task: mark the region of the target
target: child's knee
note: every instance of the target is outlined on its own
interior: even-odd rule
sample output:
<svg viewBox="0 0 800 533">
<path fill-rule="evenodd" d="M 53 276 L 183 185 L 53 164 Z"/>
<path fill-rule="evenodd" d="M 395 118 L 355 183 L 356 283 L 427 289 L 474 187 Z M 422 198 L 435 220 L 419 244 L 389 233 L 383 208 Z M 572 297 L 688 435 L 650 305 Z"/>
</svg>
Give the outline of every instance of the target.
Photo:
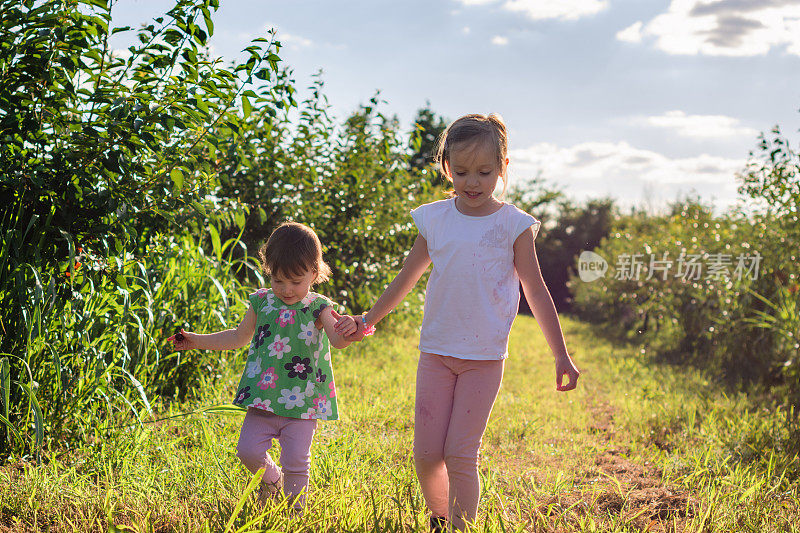
<svg viewBox="0 0 800 533">
<path fill-rule="evenodd" d="M 261 450 L 253 448 L 253 447 L 238 445 L 236 454 L 239 459 L 246 467 L 252 471 L 256 470 L 264 465 L 266 456 L 266 450 Z"/>
<path fill-rule="evenodd" d="M 415 463 L 418 467 L 431 467 L 441 465 L 444 461 L 444 455 L 439 451 L 422 448 L 415 446 L 413 451 Z"/>
<path fill-rule="evenodd" d="M 446 465 L 448 473 L 451 476 L 455 474 L 471 474 L 477 472 L 478 464 L 478 456 L 468 455 L 445 454 L 444 461 Z"/>
</svg>

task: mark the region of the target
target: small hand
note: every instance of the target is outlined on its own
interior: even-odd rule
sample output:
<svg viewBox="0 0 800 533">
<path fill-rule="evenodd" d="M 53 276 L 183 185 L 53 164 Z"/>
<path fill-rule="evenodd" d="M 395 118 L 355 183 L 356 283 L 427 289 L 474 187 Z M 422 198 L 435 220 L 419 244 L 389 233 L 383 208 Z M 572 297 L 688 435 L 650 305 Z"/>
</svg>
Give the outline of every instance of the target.
<svg viewBox="0 0 800 533">
<path fill-rule="evenodd" d="M 352 317 L 356 325 L 356 330 L 352 333 L 344 337 L 346 341 L 353 342 L 359 342 L 363 340 L 365 336 L 364 332 L 365 330 L 365 325 L 360 315 L 355 317 Z"/>
<path fill-rule="evenodd" d="M 575 389 L 580 372 L 575 365 L 570 356 L 567 353 L 564 357 L 556 359 L 556 375 L 557 391 L 567 391 Z M 563 378 L 566 374 L 568 380 L 566 385 L 563 385 Z"/>
<path fill-rule="evenodd" d="M 335 324 L 335 329 L 338 334 L 346 338 L 347 336 L 357 332 L 358 330 L 358 325 L 356 320 L 354 317 L 347 315 L 340 317 Z"/>
<path fill-rule="evenodd" d="M 186 350 L 194 348 L 196 344 L 196 333 L 188 332 L 181 328 L 181 330 L 168 338 L 167 340 L 173 342 L 173 346 L 175 350 Z"/>
</svg>

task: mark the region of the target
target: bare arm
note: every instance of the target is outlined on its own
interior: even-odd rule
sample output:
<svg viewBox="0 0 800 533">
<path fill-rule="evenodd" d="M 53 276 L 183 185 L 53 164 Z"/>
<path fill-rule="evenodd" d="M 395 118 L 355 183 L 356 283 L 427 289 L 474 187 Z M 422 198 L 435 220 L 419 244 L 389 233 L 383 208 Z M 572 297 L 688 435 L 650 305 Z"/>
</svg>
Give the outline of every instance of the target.
<svg viewBox="0 0 800 533">
<path fill-rule="evenodd" d="M 418 234 L 401 270 L 385 290 L 373 306 L 365 315 L 367 324 L 373 325 L 380 321 L 396 307 L 416 284 L 431 262 L 427 249 L 427 243 L 423 236 Z M 361 323 L 358 328 L 361 329 Z"/>
<path fill-rule="evenodd" d="M 240 348 L 245 346 L 250 342 L 255 331 L 256 321 L 256 315 L 251 304 L 239 325 L 235 328 L 230 329 L 208 334 L 200 334 L 191 332 L 181 331 L 184 340 L 178 340 L 175 334 L 166 340 L 171 340 L 176 350 L 202 349 L 209 350 L 230 350 Z"/>
<path fill-rule="evenodd" d="M 356 332 L 357 326 L 351 317 L 346 317 L 350 319 L 347 329 L 342 332 L 337 331 L 335 326 L 342 317 L 330 307 L 325 307 L 316 322 L 317 327 L 323 327 L 330 340 L 330 343 L 334 348 L 341 349 L 346 347 L 352 342 L 345 339 L 347 332 Z"/>
<path fill-rule="evenodd" d="M 555 358 L 556 370 L 557 390 L 562 391 L 571 390 L 576 387 L 578 377 L 580 373 L 569 356 L 555 306 L 541 274 L 535 249 L 532 227 L 528 227 L 514 242 L 514 263 L 521 282 L 525 296 Z M 563 375 L 568 377 L 567 385 L 562 385 Z"/>
</svg>

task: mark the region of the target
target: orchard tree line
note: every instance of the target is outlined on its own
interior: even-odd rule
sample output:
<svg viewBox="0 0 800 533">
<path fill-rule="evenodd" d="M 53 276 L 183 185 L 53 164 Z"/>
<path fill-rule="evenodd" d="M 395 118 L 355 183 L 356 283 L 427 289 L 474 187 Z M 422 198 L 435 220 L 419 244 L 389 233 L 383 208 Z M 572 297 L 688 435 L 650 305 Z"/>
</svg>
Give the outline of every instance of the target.
<svg viewBox="0 0 800 533">
<path fill-rule="evenodd" d="M 334 274 L 322 290 L 356 314 L 371 304 L 398 269 L 417 232 L 407 212 L 419 204 L 443 198 L 448 187 L 432 165 L 433 145 L 448 121 L 425 104 L 407 132 L 377 94 L 342 120 L 332 116 L 321 79 L 316 76 L 301 100 L 290 68 L 281 60 L 279 35 L 272 32 L 253 40 L 232 65 L 208 54 L 218 0 L 178 0 L 164 15 L 139 28 L 113 27 L 112 4 L 104 0 L 0 0 L 0 213 L 2 228 L 0 273 L 0 458 L 37 456 L 51 448 L 76 446 L 187 398 L 220 377 L 219 354 L 171 352 L 161 341 L 179 326 L 210 330 L 228 326 L 239 317 L 251 288 L 264 284 L 254 253 L 275 226 L 285 220 L 303 221 L 317 230 Z M 659 357 L 705 367 L 737 386 L 744 381 L 781 391 L 778 404 L 797 406 L 797 266 L 790 250 L 797 250 L 798 156 L 778 133 L 762 142 L 742 176 L 742 194 L 763 200 L 766 210 L 755 222 L 732 213 L 716 218 L 698 199 L 675 205 L 669 215 L 638 212 L 623 215 L 609 198 L 577 204 L 539 178 L 512 187 L 505 198 L 544 221 L 536 247 L 545 280 L 559 310 L 605 323 L 608 332 L 648 344 Z M 594 248 L 608 256 L 623 248 L 666 246 L 673 236 L 709 253 L 722 246 L 708 229 L 707 223 L 760 249 L 765 257 L 764 276 L 754 283 L 690 287 L 678 284 L 580 283 L 575 277 L 577 256 Z M 119 32 L 135 42 L 124 51 L 114 50 L 110 43 Z M 421 286 L 404 304 L 415 313 L 422 301 Z"/>
</svg>

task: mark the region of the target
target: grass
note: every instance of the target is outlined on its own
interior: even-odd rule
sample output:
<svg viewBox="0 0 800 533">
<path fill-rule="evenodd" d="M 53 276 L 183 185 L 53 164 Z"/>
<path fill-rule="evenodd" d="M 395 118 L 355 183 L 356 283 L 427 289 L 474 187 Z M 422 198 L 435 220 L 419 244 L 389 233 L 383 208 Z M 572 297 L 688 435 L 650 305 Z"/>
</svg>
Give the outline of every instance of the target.
<svg viewBox="0 0 800 533">
<path fill-rule="evenodd" d="M 483 440 L 481 469 L 482 495 L 476 531 L 504 532 L 523 531 L 800 531 L 800 460 L 786 451 L 781 413 L 756 410 L 744 395 L 728 397 L 699 374 L 650 363 L 640 347 L 615 345 L 592 334 L 591 326 L 562 317 L 567 342 L 583 374 L 576 392 L 556 393 L 552 357 L 534 318 L 520 316 L 513 328 L 504 382 Z M 0 468 L 0 531 L 426 531 L 426 511 L 414 474 L 411 453 L 417 329 L 411 325 L 382 330 L 373 339 L 333 354 L 342 420 L 320 424 L 312 451 L 311 487 L 306 514 L 290 521 L 277 503 L 260 512 L 246 490 L 251 479 L 234 455 L 241 413 L 205 413 L 118 430 L 106 438 L 94 438 L 80 449 L 50 451 L 44 464 L 13 463 Z M 205 390 L 201 401 L 172 408 L 166 415 L 229 402 L 239 377 L 241 358 L 226 357 L 239 362 L 221 370 L 224 379 Z"/>
</svg>

